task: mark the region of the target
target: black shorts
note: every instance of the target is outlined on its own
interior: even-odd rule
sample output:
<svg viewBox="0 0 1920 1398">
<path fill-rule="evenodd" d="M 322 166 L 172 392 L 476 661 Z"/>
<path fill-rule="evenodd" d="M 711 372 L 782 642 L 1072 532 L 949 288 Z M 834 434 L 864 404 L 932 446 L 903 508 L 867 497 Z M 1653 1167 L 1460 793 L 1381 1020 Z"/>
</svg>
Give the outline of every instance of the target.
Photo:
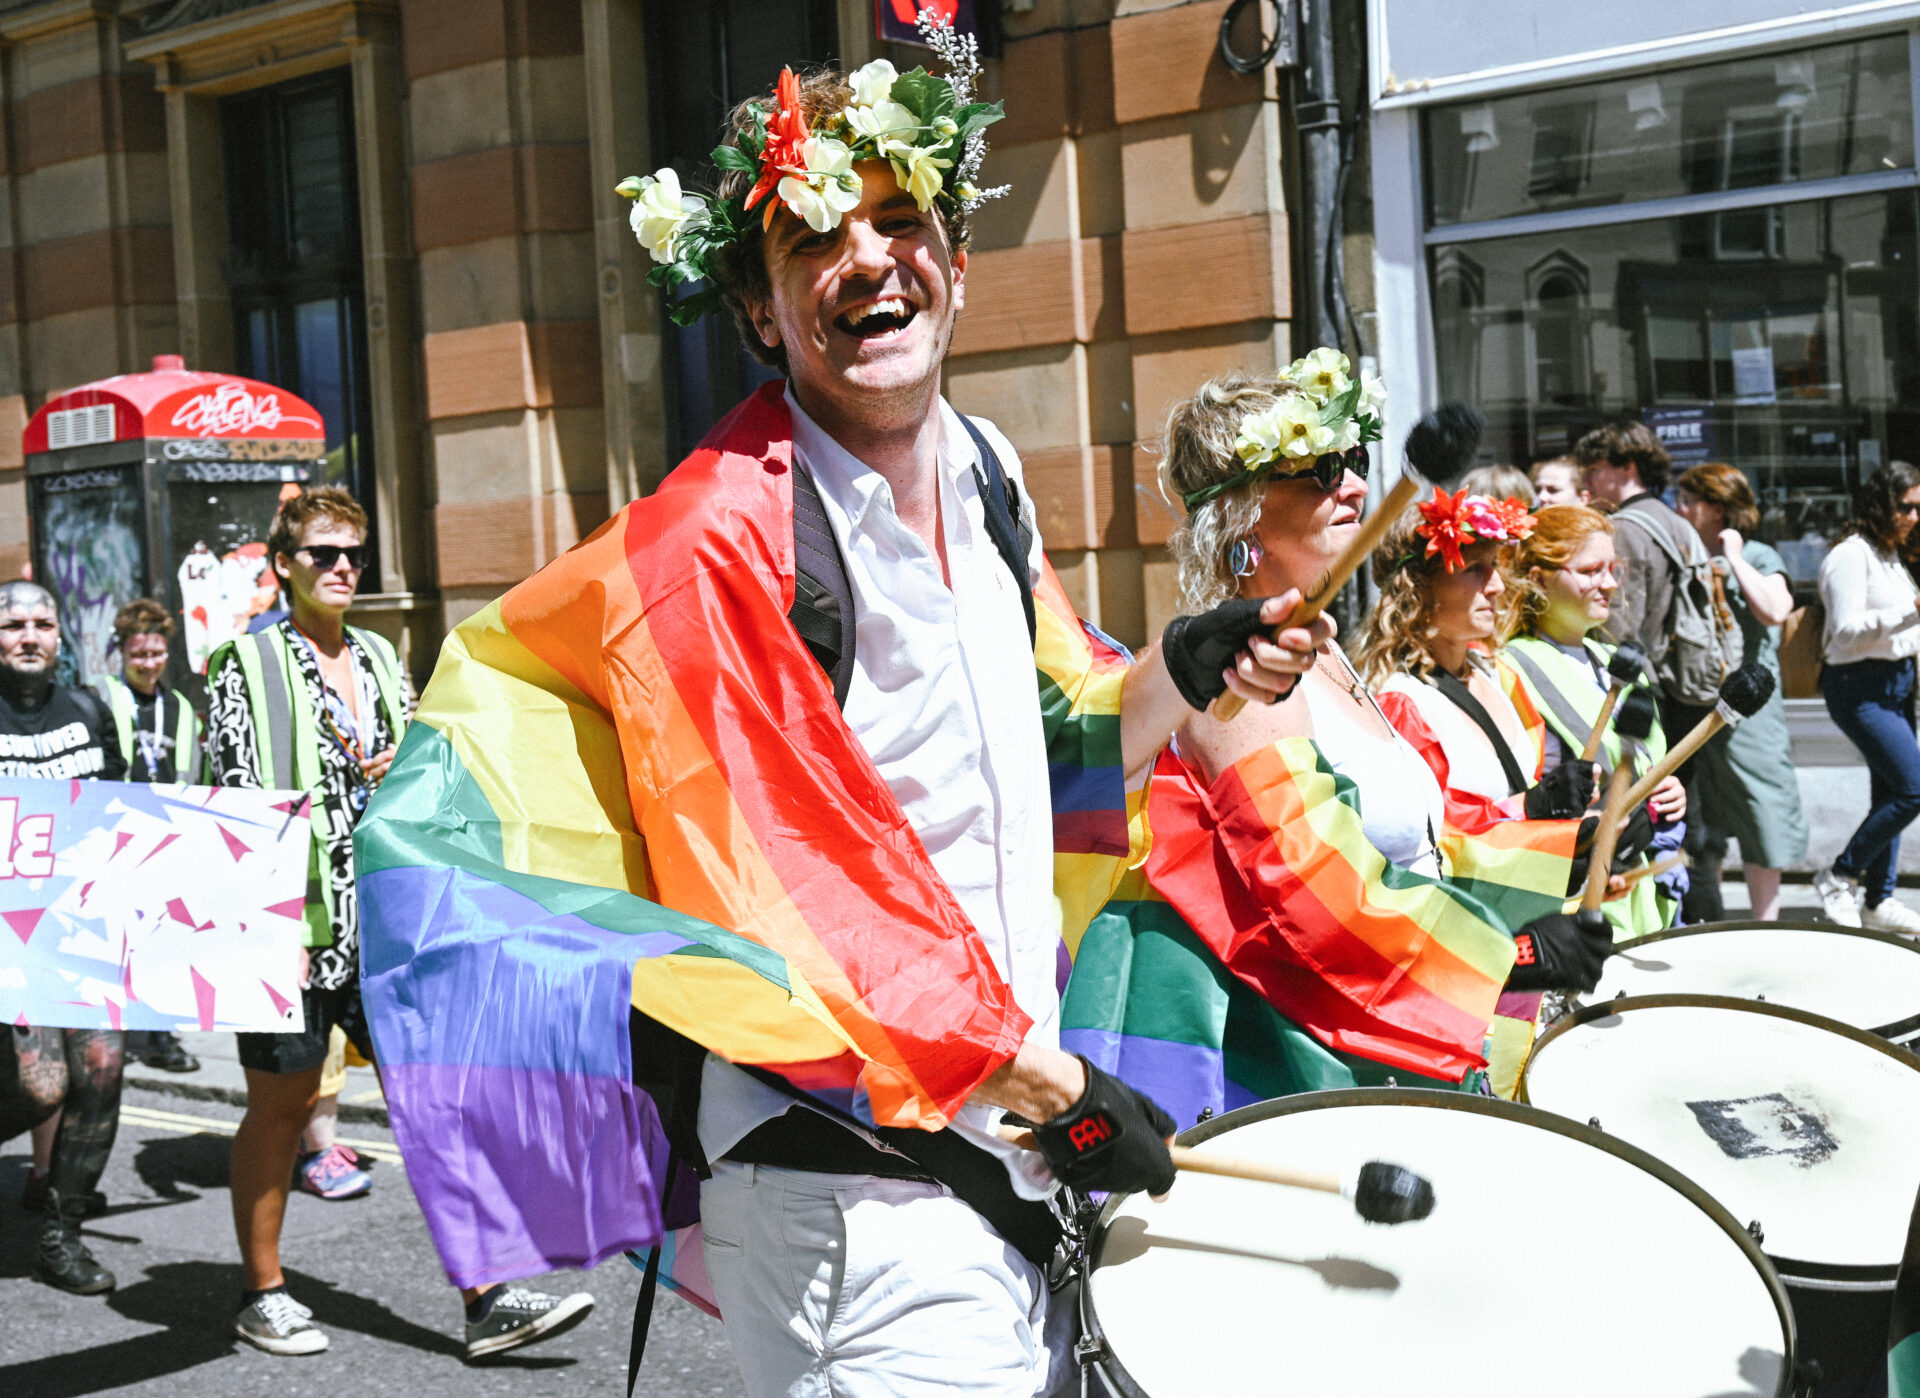
<svg viewBox="0 0 1920 1398">
<path fill-rule="evenodd" d="M 372 1063 L 375 1057 L 357 980 L 353 984 L 336 989 L 309 987 L 302 992 L 306 1029 L 297 1033 L 237 1033 L 238 1059 L 243 1068 L 288 1076 L 321 1068 L 328 1056 L 331 1027 L 338 1025 L 358 1052 Z"/>
</svg>

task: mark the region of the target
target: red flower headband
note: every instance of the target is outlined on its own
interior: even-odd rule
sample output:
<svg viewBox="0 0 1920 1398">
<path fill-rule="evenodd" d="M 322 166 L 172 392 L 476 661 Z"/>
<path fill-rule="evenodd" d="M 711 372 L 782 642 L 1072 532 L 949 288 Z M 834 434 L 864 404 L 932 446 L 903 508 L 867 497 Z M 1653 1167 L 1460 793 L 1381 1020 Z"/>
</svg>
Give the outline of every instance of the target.
<svg viewBox="0 0 1920 1398">
<path fill-rule="evenodd" d="M 1424 521 L 1414 529 L 1414 534 L 1427 540 L 1424 555 L 1409 555 L 1405 561 L 1410 562 L 1417 556 L 1441 556 L 1449 573 L 1464 568 L 1463 548 L 1481 542 L 1515 543 L 1532 535 L 1536 520 L 1525 504 L 1516 498 L 1497 500 L 1483 495 L 1469 496 L 1464 489 L 1452 495 L 1436 486 L 1432 499 L 1416 506 Z"/>
</svg>

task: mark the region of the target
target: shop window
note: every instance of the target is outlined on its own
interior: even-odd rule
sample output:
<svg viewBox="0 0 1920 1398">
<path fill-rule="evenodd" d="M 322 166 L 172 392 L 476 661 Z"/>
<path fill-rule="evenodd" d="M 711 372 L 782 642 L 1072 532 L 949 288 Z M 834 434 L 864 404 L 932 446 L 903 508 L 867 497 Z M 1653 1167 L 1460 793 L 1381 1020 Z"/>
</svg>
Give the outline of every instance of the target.
<svg viewBox="0 0 1920 1398">
<path fill-rule="evenodd" d="M 316 481 L 345 487 L 370 510 L 374 499 L 369 394 L 365 356 L 365 312 L 350 70 L 343 68 L 223 99 L 220 107 L 229 216 L 228 285 L 234 311 L 236 356 L 240 373 L 284 387 L 321 409 L 328 455 L 314 473 Z"/>
<path fill-rule="evenodd" d="M 1478 401 L 1480 385 L 1478 362 L 1480 343 L 1479 310 L 1485 303 L 1485 275 L 1477 260 L 1458 248 L 1448 247 L 1436 253 L 1433 274 L 1433 294 L 1436 307 L 1445 311 L 1436 315 L 1436 350 L 1441 360 L 1454 367 L 1454 381 L 1461 385 L 1459 396 L 1465 401 Z"/>
<path fill-rule="evenodd" d="M 838 8 L 834 0 L 712 0 L 705 4 L 646 5 L 654 166 L 672 165 L 690 187 L 710 191 L 716 182 L 710 156 L 726 114 L 741 101 L 771 89 L 783 65 L 795 67 L 831 62 L 838 48 Z M 718 314 L 689 327 L 666 326 L 666 365 L 670 381 L 671 443 L 674 460 L 684 456 L 752 387 L 778 376 L 746 351 L 728 315 Z"/>
<path fill-rule="evenodd" d="M 1766 55 L 1641 76 L 1604 80 L 1433 107 L 1421 119 L 1428 221 L 1432 227 L 1518 217 L 1573 205 L 1594 206 L 1723 190 L 1767 187 L 1914 168 L 1914 110 L 1906 33 L 1897 31 L 1784 56 Z M 1760 220 L 1748 219 L 1728 225 L 1723 237 L 1736 256 L 1770 255 L 1779 235 Z"/>
</svg>

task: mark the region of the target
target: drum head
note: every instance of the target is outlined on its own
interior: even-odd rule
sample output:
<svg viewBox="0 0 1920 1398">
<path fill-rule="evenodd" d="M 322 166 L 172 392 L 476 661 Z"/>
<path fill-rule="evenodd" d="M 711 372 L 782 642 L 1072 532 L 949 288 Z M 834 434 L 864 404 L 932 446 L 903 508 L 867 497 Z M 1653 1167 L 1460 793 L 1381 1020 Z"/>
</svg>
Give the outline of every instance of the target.
<svg viewBox="0 0 1920 1398">
<path fill-rule="evenodd" d="M 1764 1249 L 1790 1278 L 1889 1283 L 1901 1256 L 1902 1228 L 1920 1184 L 1920 1153 L 1914 1150 L 1914 1123 L 1920 1120 L 1920 1059 L 1849 1026 L 1797 1010 L 1718 997 L 1658 996 L 1596 1004 L 1560 1022 L 1537 1043 L 1521 1080 L 1521 1095 L 1533 1105 L 1579 1120 L 1597 1119 L 1601 1129 L 1660 1157 L 1704 1188 L 1738 1218 L 1761 1223 Z"/>
<path fill-rule="evenodd" d="M 1815 923 L 1798 924 L 1729 922 L 1678 929 L 1620 944 L 1606 963 L 1599 986 L 1582 1000 L 1593 1005 L 1616 997 L 1667 994 L 1710 995 L 1764 1000 L 1821 1015 L 1885 1037 L 1903 1039 L 1920 1029 L 1920 944 L 1894 934 Z"/>
<path fill-rule="evenodd" d="M 1429 1219 L 1393 1227 L 1362 1223 L 1349 1202 L 1332 1194 L 1184 1172 L 1165 1203 L 1128 1195 L 1106 1209 L 1086 1293 L 1089 1329 L 1102 1335 L 1123 1382 L 1153 1398 L 1419 1394 L 1433 1398 L 1480 1398 L 1505 1386 L 1546 1386 L 1562 1398 L 1690 1398 L 1785 1394 L 1791 1346 L 1785 1299 L 1769 1267 L 1731 1217 L 1671 1170 L 1641 1152 L 1541 1112 L 1457 1093 L 1361 1088 L 1282 1099 L 1234 1111 L 1182 1137 L 1204 1149 L 1350 1176 L 1365 1160 L 1382 1159 L 1414 1169 L 1433 1182 L 1438 1203 Z"/>
</svg>

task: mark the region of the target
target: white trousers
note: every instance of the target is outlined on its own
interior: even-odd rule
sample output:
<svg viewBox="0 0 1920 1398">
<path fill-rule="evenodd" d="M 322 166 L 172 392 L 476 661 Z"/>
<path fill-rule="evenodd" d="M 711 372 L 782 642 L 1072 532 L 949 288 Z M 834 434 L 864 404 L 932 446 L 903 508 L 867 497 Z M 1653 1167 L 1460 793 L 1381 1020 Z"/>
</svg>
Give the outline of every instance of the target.
<svg viewBox="0 0 1920 1398">
<path fill-rule="evenodd" d="M 1071 1306 L 1060 1306 L 1050 1335 L 1045 1277 L 968 1206 L 934 1184 L 798 1171 L 720 1161 L 701 1190 L 707 1270 L 749 1398 L 918 1398 L 922 1395 L 1036 1398 L 1071 1375 Z"/>
</svg>

